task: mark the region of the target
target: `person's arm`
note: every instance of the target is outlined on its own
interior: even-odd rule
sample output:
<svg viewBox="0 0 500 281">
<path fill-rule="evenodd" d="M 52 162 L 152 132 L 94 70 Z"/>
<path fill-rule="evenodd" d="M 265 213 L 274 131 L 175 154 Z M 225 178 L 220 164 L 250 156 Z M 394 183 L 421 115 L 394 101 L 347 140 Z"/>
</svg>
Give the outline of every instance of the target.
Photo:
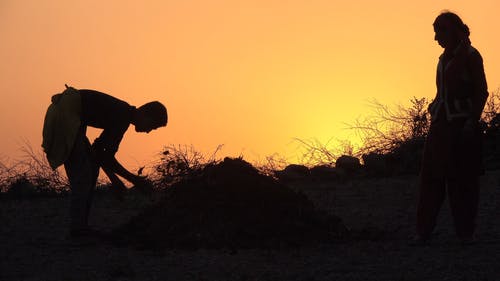
<svg viewBox="0 0 500 281">
<path fill-rule="evenodd" d="M 126 169 L 117 161 L 115 157 L 108 158 L 109 161 L 105 161 L 102 165 L 103 170 L 111 181 L 113 185 L 119 189 L 124 190 L 125 187 L 117 175 L 119 175 L 124 178 L 128 181 L 134 184 L 134 188 L 139 190 L 146 194 L 151 193 L 153 187 L 150 181 L 144 176 L 135 175 L 130 172 Z"/>
<path fill-rule="evenodd" d="M 471 75 L 472 83 L 472 91 L 471 100 L 472 104 L 471 111 L 471 115 L 465 122 L 462 131 L 464 137 L 468 137 L 473 136 L 475 132 L 479 129 L 479 122 L 485 105 L 489 94 L 487 90 L 487 84 L 484 71 L 483 62 L 482 58 L 478 51 L 474 51 L 468 58 L 467 66 Z"/>
<path fill-rule="evenodd" d="M 472 102 L 472 121 L 476 122 L 480 120 L 482 112 L 486 103 L 488 97 L 487 84 L 484 70 L 483 61 L 481 56 L 478 52 L 474 52 L 470 57 L 469 63 L 469 67 L 471 75 L 473 85 Z"/>
<path fill-rule="evenodd" d="M 133 174 L 126 169 L 116 160 L 115 155 L 117 151 L 123 135 L 127 127 L 120 130 L 117 128 L 109 129 L 105 129 L 93 144 L 92 148 L 96 156 L 97 161 L 113 184 L 119 186 L 124 185 L 117 176 L 118 175 L 130 182 L 134 184 L 142 183 L 144 181 L 144 177 Z"/>
<path fill-rule="evenodd" d="M 110 180 L 112 184 L 112 186 L 123 190 L 127 188 L 125 186 L 123 183 L 115 173 L 106 167 L 103 166 L 101 167 Z"/>
<path fill-rule="evenodd" d="M 134 184 L 139 184 L 144 181 L 146 177 L 136 175 L 130 172 L 119 163 L 114 156 L 110 155 L 106 155 L 102 157 L 101 166 L 106 174 L 110 179 L 113 184 L 113 180 L 117 180 L 121 182 L 116 175 L 118 175 L 122 177 L 128 181 Z M 111 179 L 115 177 L 117 179 Z"/>
<path fill-rule="evenodd" d="M 430 115 L 432 120 L 436 117 L 434 116 L 437 115 L 437 106 L 439 98 L 439 90 L 441 82 L 439 80 L 439 62 L 436 73 L 436 86 L 437 90 L 435 96 L 429 104 L 427 108 L 427 110 Z"/>
</svg>

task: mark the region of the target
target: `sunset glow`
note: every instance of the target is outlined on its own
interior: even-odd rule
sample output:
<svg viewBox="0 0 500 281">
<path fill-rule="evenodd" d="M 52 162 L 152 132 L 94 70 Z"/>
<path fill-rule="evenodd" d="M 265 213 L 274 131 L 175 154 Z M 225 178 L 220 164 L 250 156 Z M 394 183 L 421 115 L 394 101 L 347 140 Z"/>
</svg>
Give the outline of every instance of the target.
<svg viewBox="0 0 500 281">
<path fill-rule="evenodd" d="M 242 156 L 251 161 L 258 161 L 275 152 L 292 162 L 297 160 L 297 145 L 292 139 L 315 139 L 325 142 L 331 139 L 356 139 L 345 125 L 368 111 L 368 101 L 374 98 L 385 104 L 407 103 L 412 96 L 433 98 L 435 94 L 435 69 L 441 49 L 434 40 L 432 21 L 443 9 L 458 13 L 470 28 L 472 44 L 482 53 L 490 92 L 500 86 L 500 39 L 498 35 L 500 3 L 496 0 L 460 1 L 293 1 L 261 0 L 245 1 L 223 0 L 199 1 L 56 1 L 23 1 L 5 0 L 0 2 L 0 60 L 1 123 L 0 156 L 14 158 L 19 157 L 19 146 L 25 138 L 36 148 L 40 147 L 43 118 L 52 95 L 64 90 L 64 84 L 103 91 L 137 106 L 154 99 L 166 103 L 169 113 L 169 126 L 147 134 L 137 134 L 131 128 L 126 134 L 116 157 L 126 165 L 135 166 L 151 163 L 165 144 L 187 144 L 210 153 L 220 144 L 224 144 L 223 155 Z M 93 130 L 91 140 L 98 133 Z"/>
</svg>

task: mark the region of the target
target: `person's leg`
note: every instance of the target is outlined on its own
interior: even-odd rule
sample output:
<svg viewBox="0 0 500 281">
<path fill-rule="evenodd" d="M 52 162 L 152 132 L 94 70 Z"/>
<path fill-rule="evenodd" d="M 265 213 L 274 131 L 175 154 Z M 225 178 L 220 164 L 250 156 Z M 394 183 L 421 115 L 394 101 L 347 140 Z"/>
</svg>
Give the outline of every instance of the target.
<svg viewBox="0 0 500 281">
<path fill-rule="evenodd" d="M 446 122 L 438 122 L 432 124 L 425 143 L 420 175 L 419 191 L 417 207 L 416 231 L 419 239 L 425 240 L 429 239 L 435 227 L 438 214 L 445 198 L 446 192 L 445 177 L 445 173 L 448 154 L 448 149 L 447 144 L 449 131 Z"/>
<path fill-rule="evenodd" d="M 90 214 L 90 212 L 92 203 L 96 185 L 99 173 L 99 167 L 96 161 L 93 156 L 91 149 L 91 145 L 87 137 L 85 137 L 85 145 L 88 149 L 88 154 L 90 157 L 91 179 L 91 184 L 92 188 L 90 189 L 89 194 L 87 198 L 86 213 L 85 211 L 86 216 L 86 220 L 87 222 Z"/>
<path fill-rule="evenodd" d="M 420 238 L 425 240 L 429 239 L 436 225 L 436 221 L 441 207 L 445 198 L 445 183 L 444 179 L 428 179 L 422 178 L 419 188 L 419 196 L 417 206 L 417 222 L 416 224 L 417 234 Z"/>
<path fill-rule="evenodd" d="M 472 239 L 476 224 L 476 218 L 478 210 L 479 194 L 479 180 L 477 176 L 470 176 L 468 177 L 460 178 L 450 181 L 448 191 L 450 207 L 452 212 L 456 232 L 458 237 L 463 240 Z"/>
<path fill-rule="evenodd" d="M 70 216 L 70 221 L 71 233 L 76 233 L 88 229 L 88 214 L 91 198 L 91 194 L 95 184 L 93 168 L 93 162 L 91 157 L 90 148 L 88 141 L 85 135 L 85 128 L 81 129 L 76 138 L 75 143 L 69 158 L 67 160 L 64 165 L 71 187 Z"/>
<path fill-rule="evenodd" d="M 468 240 L 472 239 L 475 228 L 475 222 L 478 210 L 479 194 L 479 176 L 481 172 L 482 161 L 481 158 L 481 145 L 482 139 L 481 132 L 478 128 L 474 134 L 466 135 L 462 133 L 462 124 L 457 122 L 454 131 L 456 131 L 456 141 L 452 149 L 452 156 L 454 165 L 450 165 L 450 177 L 448 189 L 448 194 L 456 232 L 459 238 L 463 240 Z"/>
</svg>

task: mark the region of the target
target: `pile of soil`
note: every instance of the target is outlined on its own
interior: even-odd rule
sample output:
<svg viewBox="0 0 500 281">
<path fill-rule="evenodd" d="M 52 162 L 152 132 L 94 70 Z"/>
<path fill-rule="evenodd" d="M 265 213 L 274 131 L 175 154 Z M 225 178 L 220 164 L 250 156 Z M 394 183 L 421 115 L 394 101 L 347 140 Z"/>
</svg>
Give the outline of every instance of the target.
<svg viewBox="0 0 500 281">
<path fill-rule="evenodd" d="M 317 210 L 305 195 L 296 192 L 272 178 L 262 174 L 250 164 L 241 159 L 225 158 L 222 162 L 208 166 L 198 173 L 177 183 L 166 190 L 164 198 L 113 232 L 115 240 L 123 243 L 158 248 L 227 248 L 231 249 L 250 248 L 275 248 L 298 247 L 308 244 L 335 241 L 345 233 L 345 228 L 339 218 Z"/>
</svg>

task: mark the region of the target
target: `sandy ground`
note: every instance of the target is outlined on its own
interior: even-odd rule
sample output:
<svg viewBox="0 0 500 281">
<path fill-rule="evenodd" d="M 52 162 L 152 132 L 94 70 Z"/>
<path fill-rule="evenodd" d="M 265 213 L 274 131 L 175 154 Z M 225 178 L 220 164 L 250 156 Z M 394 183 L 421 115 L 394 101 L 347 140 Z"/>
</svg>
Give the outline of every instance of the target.
<svg viewBox="0 0 500 281">
<path fill-rule="evenodd" d="M 500 280 L 500 190 L 499 185 L 500 171 L 492 171 L 482 177 L 482 189 L 476 243 L 468 246 L 461 246 L 455 237 L 447 203 L 443 206 L 435 238 L 429 247 L 413 247 L 408 245 L 408 238 L 413 234 L 414 224 L 417 179 L 413 176 L 364 180 L 355 180 L 343 183 L 296 183 L 291 187 L 304 191 L 317 206 L 341 217 L 352 230 L 356 238 L 351 240 L 296 249 L 268 250 L 199 250 L 195 251 L 173 250 L 143 250 L 131 247 L 118 247 L 103 243 L 84 246 L 76 245 L 67 238 L 68 212 L 68 198 L 41 198 L 17 200 L 9 199 L 0 200 L 0 280 L 232 280 L 468 280 Z M 115 201 L 109 194 L 99 194 L 95 199 L 90 223 L 100 230 L 109 230 L 126 221 L 149 203 L 144 197 L 130 195 L 124 202 Z"/>
</svg>

